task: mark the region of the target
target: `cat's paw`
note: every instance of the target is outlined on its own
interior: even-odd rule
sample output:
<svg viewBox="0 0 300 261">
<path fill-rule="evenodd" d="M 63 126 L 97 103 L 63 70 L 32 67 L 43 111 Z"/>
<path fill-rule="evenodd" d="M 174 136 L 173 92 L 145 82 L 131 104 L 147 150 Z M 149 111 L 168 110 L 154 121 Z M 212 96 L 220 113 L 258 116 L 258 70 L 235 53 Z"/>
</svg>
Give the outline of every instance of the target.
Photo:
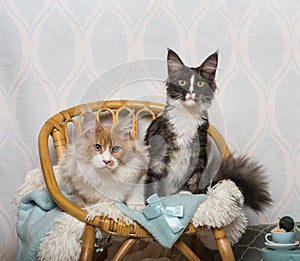
<svg viewBox="0 0 300 261">
<path fill-rule="evenodd" d="M 93 211 L 88 211 L 88 213 L 86 217 L 86 220 L 89 221 L 93 221 L 94 220 L 96 216 L 98 216 L 96 212 L 97 211 L 91 210 Z"/>
<path fill-rule="evenodd" d="M 145 206 L 144 204 L 127 204 L 127 207 L 134 210 L 140 210 L 146 207 Z"/>
<path fill-rule="evenodd" d="M 201 189 L 197 186 L 192 186 L 188 187 L 189 191 L 193 194 L 205 194 L 205 189 Z"/>
<path fill-rule="evenodd" d="M 192 192 L 191 191 L 187 191 L 183 190 L 185 191 L 180 191 L 179 194 L 192 194 Z"/>
<path fill-rule="evenodd" d="M 205 192 L 203 190 L 199 188 L 198 184 L 188 184 L 188 191 L 189 191 L 193 194 L 201 194 Z"/>
<path fill-rule="evenodd" d="M 95 217 L 103 214 L 103 208 L 101 204 L 95 204 L 93 205 L 85 206 L 85 210 L 87 210 L 88 214 L 87 213 L 86 220 L 88 221 L 92 221 L 96 218 Z"/>
</svg>

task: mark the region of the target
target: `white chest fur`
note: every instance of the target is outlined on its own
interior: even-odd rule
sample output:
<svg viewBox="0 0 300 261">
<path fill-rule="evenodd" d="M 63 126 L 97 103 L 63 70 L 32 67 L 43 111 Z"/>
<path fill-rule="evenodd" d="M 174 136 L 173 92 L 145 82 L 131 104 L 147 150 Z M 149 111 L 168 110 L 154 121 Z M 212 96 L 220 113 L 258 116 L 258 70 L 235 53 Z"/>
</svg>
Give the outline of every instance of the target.
<svg viewBox="0 0 300 261">
<path fill-rule="evenodd" d="M 171 194 L 176 192 L 184 185 L 188 178 L 191 174 L 189 170 L 190 170 L 190 159 L 191 149 L 186 147 L 182 147 L 181 150 L 180 150 L 175 153 L 174 153 L 169 165 L 169 173 L 167 177 L 168 191 L 169 189 Z"/>
<path fill-rule="evenodd" d="M 169 104 L 171 109 L 168 110 L 166 114 L 169 120 L 174 126 L 177 137 L 177 141 L 179 146 L 185 146 L 189 144 L 192 138 L 196 135 L 198 127 L 204 123 L 203 116 L 203 112 L 200 106 L 196 106 L 198 105 L 187 107 L 188 106 L 183 106 L 179 103 L 175 103 L 174 101 L 170 101 Z"/>
<path fill-rule="evenodd" d="M 169 121 L 173 124 L 174 128 L 175 134 L 177 138 L 175 142 L 180 149 L 174 153 L 170 161 L 169 168 L 169 175 L 167 176 L 169 187 L 171 194 L 179 190 L 184 184 L 188 178 L 191 174 L 195 166 L 191 166 L 196 162 L 190 163 L 192 153 L 199 153 L 192 150 L 191 142 L 193 142 L 193 138 L 198 135 L 197 131 L 199 126 L 201 126 L 204 122 L 202 115 L 203 115 L 203 111 L 198 106 L 195 111 L 195 107 L 188 108 L 184 107 L 180 104 L 174 103 L 170 110 L 168 110 L 167 115 Z"/>
</svg>

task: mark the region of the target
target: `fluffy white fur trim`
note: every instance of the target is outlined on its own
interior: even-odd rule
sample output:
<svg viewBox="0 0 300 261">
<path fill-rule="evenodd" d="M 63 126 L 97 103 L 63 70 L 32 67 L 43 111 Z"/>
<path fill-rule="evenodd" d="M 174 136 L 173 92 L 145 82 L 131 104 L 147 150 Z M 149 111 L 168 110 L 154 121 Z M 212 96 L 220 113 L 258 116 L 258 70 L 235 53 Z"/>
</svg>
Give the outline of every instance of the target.
<svg viewBox="0 0 300 261">
<path fill-rule="evenodd" d="M 209 188 L 207 193 L 208 197 L 197 209 L 191 221 L 195 227 L 199 226 L 218 227 L 216 228 L 224 227 L 227 236 L 231 244 L 237 243 L 246 229 L 247 223 L 247 218 L 242 208 L 244 200 L 242 194 L 235 184 L 235 183 L 229 180 L 225 180 Z M 56 257 L 56 260 L 78 260 L 81 248 L 80 242 L 84 229 L 84 224 L 66 213 L 65 213 L 56 220 L 56 224 L 48 234 L 42 241 L 38 252 L 39 260 L 43 261 L 54 260 L 51 258 Z M 29 192 L 46 188 L 41 170 L 37 169 L 27 173 L 24 184 L 19 189 L 16 198 L 17 203 Z M 106 216 L 114 219 L 123 218 L 127 224 L 134 222 L 123 215 L 119 210 L 114 207 L 112 202 L 102 202 L 97 204 L 84 207 L 90 214 L 89 218 L 99 215 Z M 208 248 L 215 249 L 217 248 L 211 229 L 203 229 L 197 235 Z M 57 172 L 57 166 L 53 169 Z"/>
<path fill-rule="evenodd" d="M 245 231 L 247 226 L 247 218 L 245 212 L 242 210 L 244 199 L 242 194 L 234 182 L 228 180 L 224 180 L 218 183 L 213 187 L 208 189 L 208 197 L 198 208 L 191 221 L 195 227 L 200 226 L 204 226 L 220 228 L 224 227 L 228 240 L 232 245 L 238 242 L 242 235 Z M 211 249 L 218 249 L 211 229 L 207 229 L 199 231 L 197 235 L 206 246 Z"/>
<path fill-rule="evenodd" d="M 208 197 L 198 208 L 195 213 L 191 221 L 196 227 L 204 225 L 214 227 L 222 227 L 227 225 L 231 223 L 236 217 L 240 215 L 241 209 L 243 205 L 243 197 L 240 191 L 235 184 L 235 183 L 229 180 L 225 180 L 220 182 L 213 187 L 208 189 L 207 193 Z"/>
<path fill-rule="evenodd" d="M 123 215 L 123 213 L 118 209 L 114 207 L 114 202 L 100 202 L 95 204 L 86 206 L 83 208 L 86 209 L 88 212 L 87 219 L 93 219 L 97 216 L 102 216 L 111 218 L 115 221 L 117 222 L 118 218 L 119 218 L 123 219 L 126 224 L 134 223 L 133 222 L 133 220 Z"/>
<path fill-rule="evenodd" d="M 18 188 L 16 198 L 15 196 L 14 202 L 17 207 L 22 199 L 28 194 L 31 192 L 36 191 L 43 190 L 47 188 L 45 182 L 41 169 L 37 168 L 27 172 L 25 176 L 25 180 L 23 184 Z M 53 166 L 55 176 L 58 181 L 60 180 L 57 174 L 58 170 L 58 165 Z"/>
<path fill-rule="evenodd" d="M 72 261 L 79 260 L 81 249 L 81 240 L 83 233 L 85 224 L 81 222 L 75 218 L 64 212 L 59 218 L 57 218 L 55 226 L 51 229 L 47 236 L 41 241 L 38 252 L 38 261 L 50 261 L 57 260 Z"/>
</svg>

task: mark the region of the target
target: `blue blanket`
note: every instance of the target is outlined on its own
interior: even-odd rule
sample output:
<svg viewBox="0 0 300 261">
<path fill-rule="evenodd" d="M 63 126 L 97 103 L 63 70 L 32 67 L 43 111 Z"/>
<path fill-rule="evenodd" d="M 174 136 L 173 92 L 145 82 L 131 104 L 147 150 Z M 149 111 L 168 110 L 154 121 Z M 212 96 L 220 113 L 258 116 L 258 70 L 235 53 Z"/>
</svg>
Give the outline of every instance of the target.
<svg viewBox="0 0 300 261">
<path fill-rule="evenodd" d="M 50 193 L 46 190 L 45 190 L 28 193 L 21 201 L 19 205 L 17 226 L 18 244 L 16 259 L 16 261 L 33 261 L 37 260 L 37 252 L 41 241 L 52 228 L 55 224 L 55 221 L 63 212 L 51 198 Z M 126 215 L 140 224 L 148 230 L 158 241 L 161 245 L 167 248 L 171 248 L 184 230 L 197 208 L 207 197 L 206 195 L 177 194 L 163 199 L 161 201 L 163 207 L 162 211 L 168 212 L 168 207 L 175 207 L 182 206 L 182 215 L 179 215 L 177 222 L 179 221 L 181 226 L 176 228 L 175 230 L 170 228 L 166 218 L 167 214 L 155 215 L 151 217 L 153 213 L 149 206 L 140 211 L 129 209 L 125 204 L 119 203 L 115 203 L 115 206 L 119 209 Z M 147 219 L 146 214 L 150 214 Z"/>
<path fill-rule="evenodd" d="M 40 191 L 32 192 L 26 195 L 21 201 L 19 205 L 17 226 L 18 246 L 16 258 L 16 261 L 33 261 L 37 260 L 37 251 L 39 247 L 41 239 L 44 238 L 51 229 L 55 224 L 55 220 L 63 213 L 62 211 L 51 198 L 49 192 L 45 190 Z"/>
<path fill-rule="evenodd" d="M 189 222 L 191 218 L 194 214 L 198 207 L 208 196 L 204 194 L 197 195 L 187 194 L 177 194 L 161 199 L 162 211 L 160 215 L 156 215 L 154 214 L 151 218 L 151 213 L 150 206 L 148 206 L 144 209 L 140 210 L 133 210 L 128 208 L 125 204 L 121 203 L 115 203 L 115 206 L 125 215 L 129 217 L 134 220 L 148 230 L 152 235 L 160 244 L 166 248 L 171 248 L 180 236 Z M 183 215 L 177 215 L 178 220 L 182 225 L 182 229 L 172 229 L 172 226 L 169 224 L 167 215 L 169 215 L 164 212 L 168 211 L 168 207 L 172 208 L 176 208 L 183 205 Z"/>
</svg>

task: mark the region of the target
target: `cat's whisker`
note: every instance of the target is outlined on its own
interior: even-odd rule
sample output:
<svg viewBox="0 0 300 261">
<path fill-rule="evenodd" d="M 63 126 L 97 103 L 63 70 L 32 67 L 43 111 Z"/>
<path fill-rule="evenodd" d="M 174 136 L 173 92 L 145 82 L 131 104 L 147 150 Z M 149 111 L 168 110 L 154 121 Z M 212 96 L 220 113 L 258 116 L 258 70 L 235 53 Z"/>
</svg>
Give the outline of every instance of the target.
<svg viewBox="0 0 300 261">
<path fill-rule="evenodd" d="M 155 148 L 151 148 L 152 152 L 148 172 L 146 177 L 145 198 L 155 193 L 161 196 L 165 196 L 176 193 L 181 190 L 185 182 L 189 191 L 193 193 L 203 193 L 209 184 L 203 184 L 203 174 L 207 164 L 207 132 L 209 123 L 207 110 L 210 106 L 216 89 L 215 77 L 218 61 L 218 53 L 211 54 L 198 68 L 190 68 L 186 66 L 175 52 L 169 49 L 167 59 L 168 72 L 167 93 L 167 106 L 161 117 L 155 119 L 149 127 L 145 139 L 147 145 L 157 136 L 161 137 L 167 143 L 157 142 Z M 214 179 L 220 180 L 227 179 L 236 180 L 245 198 L 245 203 L 249 205 L 255 210 L 260 211 L 265 206 L 270 204 L 271 199 L 266 187 L 267 183 L 259 167 L 254 164 L 248 164 L 248 159 L 229 157 L 220 163 L 218 172 Z M 167 156 L 159 159 L 153 151 L 159 152 L 164 151 Z M 176 86 L 178 82 L 182 87 Z M 199 187 L 201 183 L 201 190 Z"/>
<path fill-rule="evenodd" d="M 197 183 L 201 178 L 207 163 L 207 157 L 206 153 L 207 139 L 205 138 L 207 134 L 208 122 L 206 110 L 206 105 L 202 109 L 202 103 L 209 104 L 213 96 L 205 98 L 207 92 L 211 92 L 215 90 L 214 76 L 217 65 L 217 54 L 213 54 L 204 61 L 200 67 L 196 68 L 186 67 L 177 54 L 169 49 L 167 60 L 168 71 L 167 92 L 167 105 L 162 117 L 157 118 L 150 126 L 147 131 L 146 140 L 147 145 L 150 144 L 150 140 L 155 137 L 160 136 L 166 143 L 157 142 L 157 147 L 150 149 L 158 152 L 165 151 L 164 157 L 157 159 L 156 154 L 152 151 L 148 173 L 146 179 L 145 198 L 154 193 L 165 196 L 178 192 L 190 177 L 189 188 L 195 193 L 198 187 Z M 210 84 L 204 79 L 209 79 Z"/>
<path fill-rule="evenodd" d="M 142 190 L 137 195 L 134 190 L 135 184 L 139 183 L 142 175 L 144 175 L 148 165 L 148 147 L 143 143 L 131 137 L 129 131 L 132 127 L 132 114 L 114 126 L 102 126 L 97 122 L 95 114 L 90 112 L 83 115 L 82 124 L 83 131 L 65 151 L 61 160 L 60 165 L 62 181 L 61 184 L 72 197 L 81 198 L 81 201 L 73 202 L 81 208 L 85 203 L 88 207 L 95 203 L 106 202 L 121 201 L 127 204 L 127 200 L 133 197 L 135 201 L 139 198 L 139 202 L 143 202 L 144 195 Z M 92 219 L 98 213 L 89 213 L 87 217 Z"/>
</svg>

